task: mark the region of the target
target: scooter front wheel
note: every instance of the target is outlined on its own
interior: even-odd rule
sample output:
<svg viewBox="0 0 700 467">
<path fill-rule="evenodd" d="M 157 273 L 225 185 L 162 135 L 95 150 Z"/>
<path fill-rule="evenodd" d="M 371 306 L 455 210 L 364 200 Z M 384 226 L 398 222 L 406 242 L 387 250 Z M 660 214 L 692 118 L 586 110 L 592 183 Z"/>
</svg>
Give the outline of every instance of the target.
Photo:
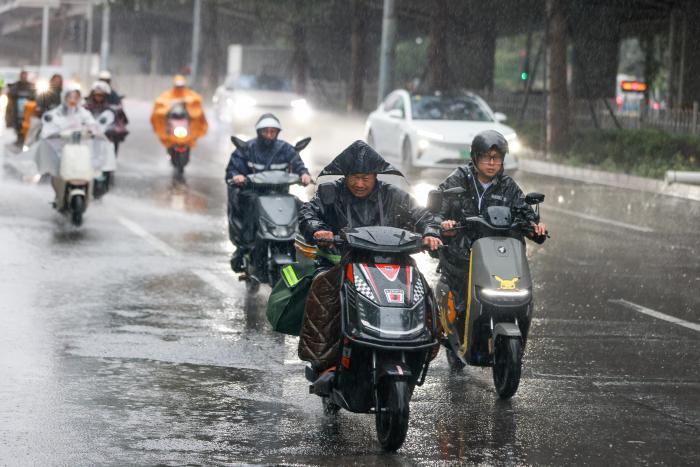
<svg viewBox="0 0 700 467">
<path fill-rule="evenodd" d="M 401 447 L 407 434 L 409 418 L 409 405 L 411 394 L 408 383 L 401 380 L 385 380 L 380 383 L 378 394 L 379 399 L 379 410 L 376 414 L 376 425 L 378 440 L 383 450 L 390 451 L 396 451 Z"/>
<path fill-rule="evenodd" d="M 502 336 L 497 338 L 494 352 L 493 379 L 496 391 L 501 399 L 507 399 L 513 396 L 518 389 L 521 373 L 522 362 L 521 358 L 522 352 L 522 340 L 518 337 L 504 337 Z"/>
<path fill-rule="evenodd" d="M 340 406 L 332 402 L 329 397 L 322 397 L 323 412 L 325 416 L 336 416 L 340 409 Z"/>
<path fill-rule="evenodd" d="M 75 195 L 71 200 L 71 220 L 74 226 L 79 227 L 82 225 L 83 219 L 83 213 L 85 210 L 85 201 L 84 197 L 80 195 Z"/>
<path fill-rule="evenodd" d="M 460 372 L 465 366 L 465 364 L 454 351 L 450 345 L 448 344 L 446 348 L 446 355 L 449 367 L 452 372 Z"/>
</svg>

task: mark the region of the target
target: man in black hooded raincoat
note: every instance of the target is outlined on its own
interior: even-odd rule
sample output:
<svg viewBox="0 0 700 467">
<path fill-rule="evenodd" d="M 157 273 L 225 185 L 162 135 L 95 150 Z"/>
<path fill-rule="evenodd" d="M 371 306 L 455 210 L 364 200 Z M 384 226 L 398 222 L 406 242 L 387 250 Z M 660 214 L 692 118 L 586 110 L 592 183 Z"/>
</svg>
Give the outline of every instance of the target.
<svg viewBox="0 0 700 467">
<path fill-rule="evenodd" d="M 417 205 L 410 195 L 397 187 L 377 180 L 377 174 L 403 175 L 363 141 L 355 141 L 331 162 L 318 176 L 343 175 L 340 179 L 320 185 L 314 198 L 302 206 L 299 213 L 299 229 L 307 240 L 317 242 L 323 246 L 324 240 L 329 243 L 342 228 L 373 226 L 388 226 L 408 229 L 424 234 L 423 243 L 432 250 L 436 250 L 440 244 L 438 222 L 428 210 Z M 340 304 L 339 300 L 341 267 L 337 266 L 316 275 L 307 298 L 298 351 L 300 359 L 312 362 L 315 370 L 320 372 L 333 366 L 337 360 L 340 338 Z"/>
</svg>

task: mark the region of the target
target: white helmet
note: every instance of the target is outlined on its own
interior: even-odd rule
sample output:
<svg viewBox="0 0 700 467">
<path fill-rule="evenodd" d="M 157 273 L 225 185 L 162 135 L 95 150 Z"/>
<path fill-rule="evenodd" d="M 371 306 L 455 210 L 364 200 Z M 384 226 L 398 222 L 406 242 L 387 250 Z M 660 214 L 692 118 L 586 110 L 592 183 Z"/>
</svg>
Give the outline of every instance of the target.
<svg viewBox="0 0 700 467">
<path fill-rule="evenodd" d="M 275 128 L 281 131 L 282 129 L 281 124 L 279 120 L 276 116 L 271 113 L 266 113 L 261 116 L 256 123 L 255 128 L 256 131 L 259 131 L 265 128 Z"/>
<path fill-rule="evenodd" d="M 66 84 L 63 88 L 62 93 L 62 101 L 65 102 L 67 97 L 70 93 L 76 92 L 80 95 L 82 95 L 81 88 L 80 84 L 76 82 L 72 81 Z"/>
<path fill-rule="evenodd" d="M 110 72 L 107 70 L 103 70 L 99 72 L 98 77 L 99 80 L 103 80 L 107 81 L 111 80 L 112 77 Z"/>
<path fill-rule="evenodd" d="M 97 81 L 92 84 L 91 88 L 91 92 L 96 93 L 101 93 L 107 95 L 111 94 L 111 87 L 106 82 L 102 81 Z"/>
</svg>

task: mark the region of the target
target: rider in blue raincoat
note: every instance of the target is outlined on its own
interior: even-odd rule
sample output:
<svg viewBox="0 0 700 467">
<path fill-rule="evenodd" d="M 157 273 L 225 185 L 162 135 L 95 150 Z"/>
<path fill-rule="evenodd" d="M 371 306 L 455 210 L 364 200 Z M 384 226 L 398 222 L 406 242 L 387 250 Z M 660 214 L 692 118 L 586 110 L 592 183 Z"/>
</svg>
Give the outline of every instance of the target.
<svg viewBox="0 0 700 467">
<path fill-rule="evenodd" d="M 245 219 L 257 219 L 254 209 L 257 194 L 253 191 L 245 188 L 246 176 L 254 173 L 273 170 L 287 170 L 300 176 L 302 185 L 306 186 L 312 181 L 309 172 L 298 153 L 291 144 L 277 138 L 282 128 L 280 122 L 273 114 L 262 114 L 255 126 L 257 137 L 247 142 L 246 150 L 236 149 L 231 156 L 226 171 L 225 180 L 229 186 L 229 216 Z M 229 229 L 230 240 L 237 248 L 231 260 L 232 269 L 238 273 L 242 268 L 242 258 L 254 243 L 256 222 L 243 222 L 243 228 L 241 232 L 236 232 L 234 228 Z"/>
</svg>

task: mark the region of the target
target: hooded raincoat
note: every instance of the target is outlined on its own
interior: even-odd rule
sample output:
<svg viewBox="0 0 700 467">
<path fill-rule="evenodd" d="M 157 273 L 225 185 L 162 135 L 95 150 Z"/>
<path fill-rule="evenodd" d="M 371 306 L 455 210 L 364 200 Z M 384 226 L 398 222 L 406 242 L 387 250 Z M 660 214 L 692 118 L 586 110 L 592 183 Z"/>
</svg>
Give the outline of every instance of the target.
<svg viewBox="0 0 700 467">
<path fill-rule="evenodd" d="M 102 134 L 97 123 L 89 111 L 81 106 L 70 108 L 65 104 L 67 95 L 74 90 L 70 88 L 64 91 L 61 105 L 45 113 L 42 117 L 42 126 L 39 140 L 30 147 L 39 172 L 42 174 L 47 173 L 56 177 L 59 173 L 61 153 L 66 141 L 59 135 L 74 131 L 88 131 L 95 135 L 87 144 L 91 145 L 92 165 L 96 172 L 111 171 L 116 170 L 116 160 L 113 146 Z"/>
<path fill-rule="evenodd" d="M 344 178 L 319 186 L 319 192 L 334 192 L 333 202 L 325 204 L 318 192 L 313 199 L 302 206 L 299 215 L 300 230 L 309 241 L 315 232 L 321 230 L 337 232 L 343 228 L 379 225 L 403 228 L 419 232 L 424 235 L 439 236 L 438 225 L 432 214 L 426 209 L 419 207 L 409 194 L 390 184 L 378 181 L 369 196 L 361 199 L 354 196 L 347 187 Z M 317 371 L 322 371 L 337 364 L 341 332 L 340 323 L 340 303 L 339 290 L 342 274 L 342 264 L 315 275 L 308 294 L 300 334 L 298 353 L 300 359 L 310 362 Z M 335 158 L 318 176 L 339 175 L 346 176 L 358 173 L 389 174 L 402 176 L 401 172 L 388 163 L 368 145 L 361 141 L 356 141 Z"/>
<path fill-rule="evenodd" d="M 311 241 L 315 232 L 322 230 L 331 231 L 337 234 L 342 228 L 379 225 L 403 228 L 416 231 L 425 235 L 439 237 L 438 227 L 431 214 L 424 208 L 418 206 L 413 198 L 407 193 L 395 186 L 378 180 L 372 192 L 365 198 L 356 198 L 347 187 L 344 176 L 361 173 L 388 174 L 402 176 L 401 172 L 387 162 L 367 144 L 361 141 L 356 141 L 335 158 L 318 176 L 340 175 L 344 177 L 333 182 L 324 183 L 312 200 L 304 204 L 300 210 L 299 219 L 300 230 L 307 241 Z M 335 194 L 333 203 L 325 205 L 319 193 L 324 190 L 333 190 Z"/>
<path fill-rule="evenodd" d="M 174 87 L 160 95 L 156 100 L 151 117 L 151 123 L 154 131 L 164 146 L 168 148 L 176 144 L 184 144 L 193 147 L 197 139 L 204 136 L 208 130 L 208 124 L 204 114 L 202 103 L 202 97 L 197 93 L 185 87 Z M 190 131 L 187 140 L 177 139 L 168 131 L 167 124 L 167 117 L 169 110 L 177 103 L 184 103 L 190 120 Z"/>
</svg>

